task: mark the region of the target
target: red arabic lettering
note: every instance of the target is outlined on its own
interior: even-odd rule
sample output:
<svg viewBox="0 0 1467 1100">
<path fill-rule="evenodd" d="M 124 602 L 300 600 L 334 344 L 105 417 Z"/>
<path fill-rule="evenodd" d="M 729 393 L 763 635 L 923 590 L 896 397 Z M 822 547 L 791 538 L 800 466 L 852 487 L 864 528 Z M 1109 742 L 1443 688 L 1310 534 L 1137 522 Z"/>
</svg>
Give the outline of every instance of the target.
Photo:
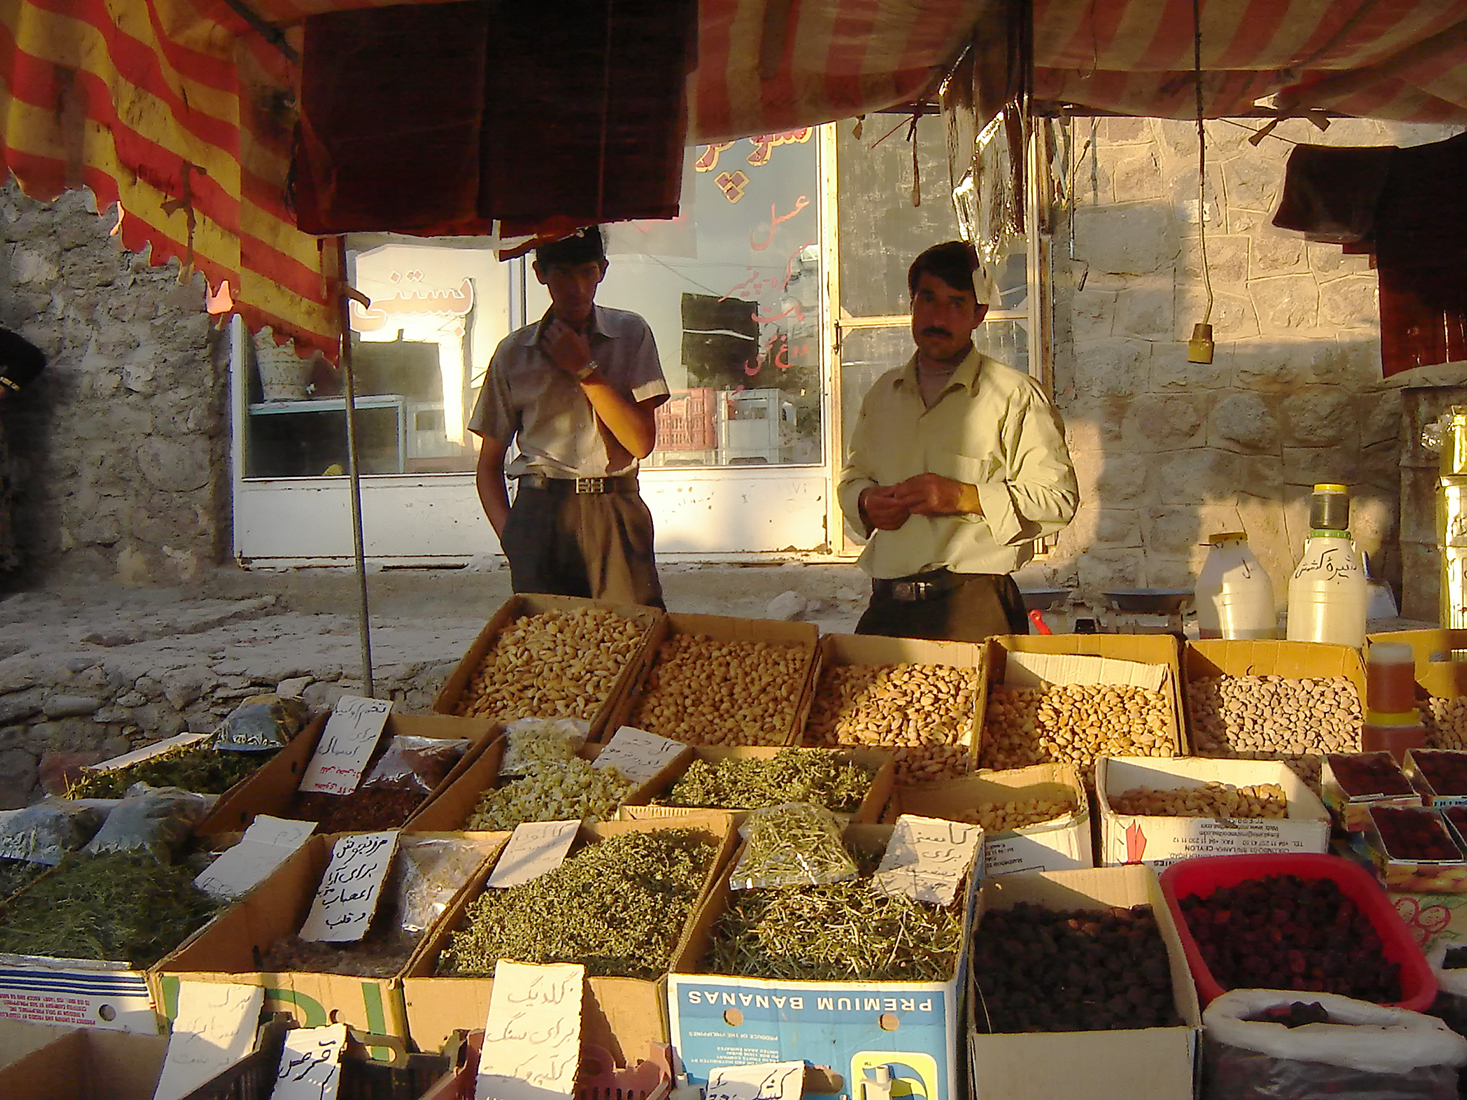
<svg viewBox="0 0 1467 1100">
<path fill-rule="evenodd" d="M 716 168 L 721 152 L 731 147 L 735 143 L 729 142 L 716 143 L 705 146 L 693 166 L 696 172 L 710 172 Z"/>
<path fill-rule="evenodd" d="M 769 247 L 773 240 L 775 230 L 778 225 L 795 217 L 810 203 L 806 195 L 800 195 L 790 213 L 785 215 L 777 215 L 775 204 L 771 203 L 771 222 L 768 236 L 762 244 L 755 243 L 751 231 L 750 238 L 750 248 L 755 251 L 762 251 Z"/>
<path fill-rule="evenodd" d="M 755 136 L 748 139 L 754 146 L 754 152 L 746 159 L 749 165 L 759 167 L 766 165 L 770 159 L 773 148 L 781 145 L 799 143 L 808 143 L 812 132 L 810 126 L 800 129 L 778 133 Z"/>
</svg>

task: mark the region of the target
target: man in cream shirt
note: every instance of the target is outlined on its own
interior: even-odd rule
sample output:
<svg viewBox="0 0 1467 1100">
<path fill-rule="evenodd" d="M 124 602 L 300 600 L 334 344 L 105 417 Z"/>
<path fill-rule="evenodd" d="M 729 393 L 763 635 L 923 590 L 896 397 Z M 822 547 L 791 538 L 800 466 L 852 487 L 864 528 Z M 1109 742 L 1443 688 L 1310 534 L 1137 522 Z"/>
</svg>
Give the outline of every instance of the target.
<svg viewBox="0 0 1467 1100">
<path fill-rule="evenodd" d="M 918 349 L 910 362 L 881 376 L 867 393 L 851 437 L 849 456 L 837 490 L 846 521 L 869 540 L 858 564 L 872 577 L 872 597 L 856 629 L 858 633 L 935 639 L 978 640 L 997 633 L 1028 633 L 1028 619 L 1011 572 L 1032 557 L 1034 539 L 1060 530 L 1073 518 L 1078 502 L 1077 481 L 1058 414 L 1031 378 L 976 351 L 971 335 L 988 310 L 975 291 L 976 255 L 966 242 L 949 241 L 922 252 L 909 269 L 913 337 Z"/>
</svg>

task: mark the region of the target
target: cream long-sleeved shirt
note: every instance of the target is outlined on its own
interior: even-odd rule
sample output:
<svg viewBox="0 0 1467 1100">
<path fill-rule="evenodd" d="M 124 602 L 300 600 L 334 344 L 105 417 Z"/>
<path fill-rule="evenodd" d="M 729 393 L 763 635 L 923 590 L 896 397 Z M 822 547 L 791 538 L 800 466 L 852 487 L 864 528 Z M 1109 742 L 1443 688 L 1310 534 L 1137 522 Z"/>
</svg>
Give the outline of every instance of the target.
<svg viewBox="0 0 1467 1100">
<path fill-rule="evenodd" d="M 1033 539 L 1061 530 L 1074 516 L 1080 495 L 1059 415 L 1030 377 L 973 350 L 967 355 L 930 409 L 923 404 L 914 360 L 881 376 L 867 393 L 851 436 L 849 457 L 838 482 L 838 498 L 845 517 L 857 533 L 868 532 L 858 508 L 860 493 L 870 485 L 889 486 L 928 471 L 976 486 L 982 515 L 911 516 L 897 531 L 872 530 L 858 564 L 874 578 L 896 578 L 944 567 L 959 573 L 1009 573 L 1033 556 Z"/>
</svg>

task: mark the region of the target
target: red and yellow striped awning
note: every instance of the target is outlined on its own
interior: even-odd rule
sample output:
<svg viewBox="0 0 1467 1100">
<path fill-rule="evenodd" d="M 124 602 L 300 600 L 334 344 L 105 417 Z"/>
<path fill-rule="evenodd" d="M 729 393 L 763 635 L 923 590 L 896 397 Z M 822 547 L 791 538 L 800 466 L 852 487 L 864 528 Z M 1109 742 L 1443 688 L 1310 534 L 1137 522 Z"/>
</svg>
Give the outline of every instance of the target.
<svg viewBox="0 0 1467 1100">
<path fill-rule="evenodd" d="M 335 248 L 297 230 L 286 199 L 294 112 L 292 63 L 241 10 L 299 47 L 299 25 L 307 15 L 372 5 L 372 0 L 0 0 L 0 161 L 32 198 L 52 199 L 68 188 L 90 187 L 101 211 L 120 203 L 122 243 L 160 263 L 175 258 L 208 280 L 212 310 L 238 312 L 252 329 L 265 326 L 334 357 L 338 326 L 331 267 Z M 981 17 L 1016 9 L 1008 0 L 700 0 L 698 66 L 689 81 L 690 140 L 703 142 L 784 131 L 901 104 L 927 93 L 958 55 Z M 1467 0 L 1206 0 L 1202 4 L 1204 103 L 1209 116 L 1245 113 L 1263 96 L 1342 113 L 1419 122 L 1467 121 Z M 1194 109 L 1192 0 L 1034 0 L 1035 98 L 1124 114 L 1189 117 Z"/>
</svg>

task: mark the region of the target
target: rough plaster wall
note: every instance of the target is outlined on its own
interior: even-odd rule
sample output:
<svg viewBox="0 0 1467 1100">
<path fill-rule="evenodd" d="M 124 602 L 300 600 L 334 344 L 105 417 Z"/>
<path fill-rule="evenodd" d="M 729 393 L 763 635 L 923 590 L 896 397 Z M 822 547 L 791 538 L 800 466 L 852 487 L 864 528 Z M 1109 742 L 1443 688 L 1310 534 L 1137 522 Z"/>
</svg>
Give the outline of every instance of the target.
<svg viewBox="0 0 1467 1100">
<path fill-rule="evenodd" d="M 110 234 L 116 215 L 97 216 L 89 192 L 69 192 L 50 205 L 27 199 L 11 183 L 0 190 L 0 320 L 22 332 L 50 356 L 49 368 L 8 411 L 6 425 L 18 488 L 16 511 L 18 542 L 32 573 L 104 577 L 130 583 L 185 582 L 222 555 L 229 523 L 226 341 L 212 339 L 201 276 L 180 285 L 177 264 L 151 268 L 145 258 L 125 252 Z"/>
<path fill-rule="evenodd" d="M 1375 278 L 1366 256 L 1345 256 L 1338 246 L 1313 244 L 1272 226 L 1290 145 L 1271 138 L 1250 146 L 1249 131 L 1223 120 L 1207 123 L 1206 239 L 1216 350 L 1212 364 L 1188 364 L 1186 343 L 1205 306 L 1197 216 L 1197 138 L 1195 124 L 1147 119 L 1097 120 L 1093 140 L 1075 170 L 1074 259 L 1063 234 L 1055 243 L 1055 388 L 1080 477 L 1083 504 L 1044 567 L 1051 579 L 1092 591 L 1112 587 L 1190 587 L 1201 566 L 1208 534 L 1242 529 L 1273 579 L 1279 605 L 1306 532 L 1309 488 L 1318 481 L 1345 482 L 1353 493 L 1352 528 L 1376 568 L 1399 587 L 1400 394 L 1381 387 Z M 1274 132 L 1292 141 L 1345 145 L 1412 144 L 1441 139 L 1453 131 L 1348 120 L 1319 133 L 1303 120 L 1284 123 Z M 1091 122 L 1075 121 L 1076 147 L 1091 139 Z"/>
</svg>

